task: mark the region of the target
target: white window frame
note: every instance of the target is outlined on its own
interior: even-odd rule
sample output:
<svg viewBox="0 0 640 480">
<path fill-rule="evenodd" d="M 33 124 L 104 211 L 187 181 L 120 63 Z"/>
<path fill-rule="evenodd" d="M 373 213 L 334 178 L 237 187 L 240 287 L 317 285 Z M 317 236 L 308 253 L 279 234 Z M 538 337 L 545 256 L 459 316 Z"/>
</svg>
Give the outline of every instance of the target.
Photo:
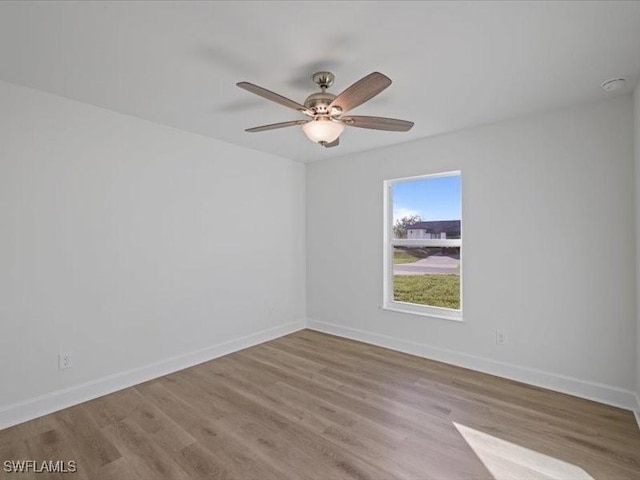
<svg viewBox="0 0 640 480">
<path fill-rule="evenodd" d="M 395 246 L 438 247 L 462 247 L 462 238 L 463 222 L 461 217 L 461 239 L 393 239 L 393 185 L 400 183 L 451 176 L 462 176 L 462 172 L 458 170 L 446 172 L 386 180 L 383 182 L 384 194 L 384 208 L 383 257 L 383 309 L 398 312 L 458 321 L 462 321 L 462 287 L 463 283 L 462 274 L 462 261 L 463 249 L 460 248 L 460 310 L 441 307 L 423 305 L 396 301 L 393 294 L 393 250 Z"/>
</svg>

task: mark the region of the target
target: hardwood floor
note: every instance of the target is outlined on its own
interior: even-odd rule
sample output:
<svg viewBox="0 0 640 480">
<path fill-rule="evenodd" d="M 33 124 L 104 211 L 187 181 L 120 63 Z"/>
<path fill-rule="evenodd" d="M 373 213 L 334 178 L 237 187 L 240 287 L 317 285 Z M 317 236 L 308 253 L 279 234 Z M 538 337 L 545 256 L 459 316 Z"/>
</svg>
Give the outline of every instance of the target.
<svg viewBox="0 0 640 480">
<path fill-rule="evenodd" d="M 101 480 L 158 479 L 317 480 L 470 479 L 640 479 L 640 431 L 631 412 L 495 377 L 316 332 L 305 330 L 4 430 L 0 431 L 0 478 L 30 479 L 61 478 Z M 78 472 L 65 474 L 6 473 L 3 468 L 5 460 L 76 460 Z"/>
</svg>

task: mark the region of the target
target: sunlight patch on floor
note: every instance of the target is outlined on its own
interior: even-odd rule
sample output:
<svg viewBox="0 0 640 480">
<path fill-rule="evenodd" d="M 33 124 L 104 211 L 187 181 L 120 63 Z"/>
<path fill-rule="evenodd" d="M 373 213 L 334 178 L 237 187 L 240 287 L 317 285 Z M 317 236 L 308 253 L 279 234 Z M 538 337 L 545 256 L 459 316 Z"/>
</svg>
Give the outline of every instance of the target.
<svg viewBox="0 0 640 480">
<path fill-rule="evenodd" d="M 515 478 L 522 480 L 594 480 L 588 473 L 578 466 L 526 448 L 454 422 L 456 428 L 496 480 L 511 480 Z"/>
</svg>

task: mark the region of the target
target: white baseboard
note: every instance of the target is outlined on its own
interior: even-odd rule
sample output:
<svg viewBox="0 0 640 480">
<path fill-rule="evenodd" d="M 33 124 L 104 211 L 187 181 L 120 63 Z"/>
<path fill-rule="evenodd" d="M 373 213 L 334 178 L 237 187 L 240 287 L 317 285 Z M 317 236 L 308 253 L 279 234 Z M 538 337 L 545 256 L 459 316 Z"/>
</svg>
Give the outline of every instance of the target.
<svg viewBox="0 0 640 480">
<path fill-rule="evenodd" d="M 112 375 L 71 387 L 56 391 L 18 403 L 0 408 L 0 429 L 14 425 L 126 388 L 238 351 L 294 332 L 305 328 L 305 322 L 301 321 L 286 324 L 212 346 L 196 351 L 173 357 L 159 362 Z"/>
<path fill-rule="evenodd" d="M 307 319 L 307 328 L 383 347 L 442 362 L 510 379 L 591 400 L 634 411 L 637 421 L 640 414 L 638 398 L 634 392 L 616 387 L 506 363 L 427 345 L 329 323 Z"/>
<path fill-rule="evenodd" d="M 635 396 L 636 403 L 635 407 L 633 411 L 634 411 L 635 418 L 639 428 L 640 428 L 640 392 L 637 392 Z"/>
</svg>

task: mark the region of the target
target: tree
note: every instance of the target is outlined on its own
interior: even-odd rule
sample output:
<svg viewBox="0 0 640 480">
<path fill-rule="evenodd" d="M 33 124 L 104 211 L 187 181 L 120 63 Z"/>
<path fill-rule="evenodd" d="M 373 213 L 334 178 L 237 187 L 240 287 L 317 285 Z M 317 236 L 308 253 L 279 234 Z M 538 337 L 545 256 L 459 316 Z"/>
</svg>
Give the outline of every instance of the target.
<svg viewBox="0 0 640 480">
<path fill-rule="evenodd" d="M 407 215 L 395 221 L 393 228 L 395 238 L 407 238 L 407 228 L 421 221 L 421 217 L 417 215 Z"/>
</svg>

